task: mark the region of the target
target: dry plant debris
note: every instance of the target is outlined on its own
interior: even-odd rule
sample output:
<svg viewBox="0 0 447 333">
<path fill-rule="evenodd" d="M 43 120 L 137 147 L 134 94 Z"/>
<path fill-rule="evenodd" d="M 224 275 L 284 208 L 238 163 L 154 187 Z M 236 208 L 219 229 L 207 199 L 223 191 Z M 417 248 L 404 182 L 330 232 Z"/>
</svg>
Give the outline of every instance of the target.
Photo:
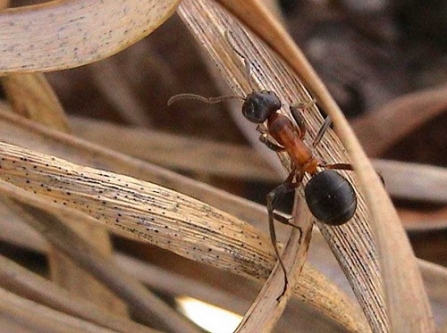
<svg viewBox="0 0 447 333">
<path fill-rule="evenodd" d="M 399 214 L 413 239 L 446 233 L 445 189 L 438 185 L 445 181 L 444 155 L 434 152 L 438 167 L 382 160 L 376 162 L 391 196 L 399 199 L 397 213 L 354 134 L 354 130 L 369 157 L 399 156 L 399 146 L 417 130 L 443 123 L 445 79 L 427 66 L 411 88 L 408 79 L 395 86 L 381 82 L 388 69 L 395 75 L 409 74 L 405 67 L 393 66 L 400 36 L 394 26 L 399 22 L 420 28 L 409 45 L 432 45 L 427 36 L 437 37 L 436 30 L 424 27 L 412 13 L 412 5 L 372 8 L 341 1 L 329 7 L 306 0 L 296 11 L 301 23 L 295 26 L 309 56 L 347 113 L 360 115 L 350 126 L 307 59 L 278 22 L 289 16 L 270 1 L 275 17 L 258 1 L 136 1 L 60 1 L 0 10 L 0 75 L 3 101 L 0 105 L 0 211 L 0 282 L 3 301 L 0 311 L 10 331 L 76 331 L 195 332 L 200 331 L 169 305 L 143 287 L 142 282 L 171 301 L 182 294 L 196 295 L 245 315 L 238 332 L 278 331 L 359 332 L 431 332 L 446 328 L 447 305 L 446 270 L 440 266 L 416 260 L 399 219 Z M 345 173 L 355 185 L 360 205 L 354 220 L 342 227 L 332 228 L 316 222 L 321 233 L 312 228 L 312 221 L 298 191 L 293 216 L 303 233 L 278 226 L 281 246 L 292 286 L 279 302 L 275 299 L 283 279 L 267 236 L 265 207 L 201 183 L 194 178 L 242 195 L 253 181 L 267 184 L 262 196 L 278 181 L 278 160 L 288 169 L 287 155 L 268 156 L 267 163 L 240 139 L 258 136 L 254 129 L 243 124 L 239 132 L 225 110 L 187 104 L 168 110 L 164 103 L 173 94 L 187 91 L 211 96 L 230 91 L 242 96 L 251 91 L 243 72 L 243 64 L 226 42 L 223 34 L 230 29 L 238 46 L 254 64 L 253 80 L 257 88 L 275 90 L 286 104 L 316 98 L 319 108 L 312 107 L 306 115 L 312 139 L 322 122 L 319 110 L 332 116 L 335 125 L 317 151 L 327 161 L 354 163 L 355 173 Z M 307 255 L 329 275 L 341 267 L 356 298 L 348 296 L 305 260 Z M 48 265 L 36 265 L 43 278 L 33 273 L 31 263 L 22 268 L 10 260 L 26 259 L 28 251 L 48 259 Z M 339 29 L 344 45 L 333 35 L 323 35 L 332 29 L 316 29 L 322 24 Z M 440 246 L 426 254 L 433 261 L 446 265 L 438 255 Z M 21 1 L 0 1 L 1 8 L 23 5 Z M 97 117 L 102 121 L 68 116 L 66 112 Z M 320 52 L 333 50 L 326 68 Z M 198 43 L 192 45 L 179 16 Z M 412 52 L 408 61 L 417 62 L 418 52 Z M 162 278 L 155 280 L 144 275 L 150 272 Z M 160 132 L 177 128 L 177 135 Z M 188 174 L 186 178 L 162 167 Z M 418 56 L 440 53 L 421 51 Z M 235 104 L 236 121 L 241 105 Z M 381 65 L 374 67 L 374 59 L 381 59 Z M 446 131 L 432 131 L 442 138 Z M 433 26 L 440 21 L 432 15 Z M 225 142 L 210 142 L 206 137 Z M 131 256 L 143 256 L 138 262 Z"/>
</svg>

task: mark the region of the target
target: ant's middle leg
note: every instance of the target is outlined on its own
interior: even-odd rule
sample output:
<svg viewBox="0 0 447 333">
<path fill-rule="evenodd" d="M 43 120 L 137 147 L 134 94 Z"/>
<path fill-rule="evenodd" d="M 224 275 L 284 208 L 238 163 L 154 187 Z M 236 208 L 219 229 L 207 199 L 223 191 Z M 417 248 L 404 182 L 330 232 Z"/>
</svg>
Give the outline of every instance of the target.
<svg viewBox="0 0 447 333">
<path fill-rule="evenodd" d="M 297 125 L 299 130 L 298 134 L 300 139 L 303 139 L 306 133 L 307 129 L 307 125 L 304 117 L 302 112 L 310 107 L 315 104 L 315 100 L 311 99 L 313 100 L 306 102 L 301 102 L 290 105 L 289 108 L 294 120 Z"/>
<path fill-rule="evenodd" d="M 286 290 L 288 285 L 288 281 L 287 272 L 284 264 L 282 260 L 278 249 L 277 244 L 276 232 L 274 224 L 274 219 L 275 215 L 274 211 L 278 203 L 283 199 L 286 194 L 291 192 L 295 190 L 300 184 L 303 176 L 302 174 L 296 175 L 296 170 L 294 167 L 284 182 L 270 192 L 266 197 L 268 213 L 269 227 L 271 241 L 277 258 L 282 269 L 284 273 L 284 287 L 283 291 L 277 299 L 279 300 L 284 294 Z M 287 221 L 286 225 L 287 224 L 292 225 L 297 228 L 300 229 L 299 227 L 292 224 Z M 292 179 L 297 178 L 295 182 Z M 278 221 L 283 222 L 281 219 Z"/>
</svg>

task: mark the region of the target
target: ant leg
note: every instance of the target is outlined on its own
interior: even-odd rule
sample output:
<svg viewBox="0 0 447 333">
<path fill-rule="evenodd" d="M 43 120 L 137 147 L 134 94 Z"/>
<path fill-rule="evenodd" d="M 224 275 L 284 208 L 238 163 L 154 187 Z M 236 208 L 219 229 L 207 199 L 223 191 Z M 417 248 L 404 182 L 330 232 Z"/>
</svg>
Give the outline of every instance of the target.
<svg viewBox="0 0 447 333">
<path fill-rule="evenodd" d="M 335 164 L 323 165 L 321 166 L 325 168 L 328 169 L 329 169 L 353 171 L 353 166 L 350 164 L 340 163 Z M 380 179 L 383 185 L 385 185 L 385 181 L 381 173 L 377 171 L 376 172 Z"/>
<path fill-rule="evenodd" d="M 352 165 L 351 164 L 339 163 L 335 163 L 337 164 L 321 165 L 321 166 L 327 169 L 339 170 L 343 170 L 352 171 L 354 170 Z M 387 185 L 385 183 L 385 181 L 381 173 L 377 171 L 376 172 L 380 179 L 383 185 Z M 283 215 L 282 218 L 284 218 Z"/>
<path fill-rule="evenodd" d="M 273 142 L 268 139 L 268 134 L 264 133 L 258 139 L 270 149 L 276 152 L 281 152 L 285 150 L 284 147 L 281 146 Z"/>
<path fill-rule="evenodd" d="M 314 148 L 318 145 L 322 138 L 329 128 L 332 122 L 331 118 L 328 116 L 327 116 L 324 121 L 314 140 L 312 144 L 313 149 Z"/>
<path fill-rule="evenodd" d="M 290 216 L 288 217 L 282 214 L 277 212 L 273 212 L 274 219 L 282 224 L 284 224 L 292 227 L 297 228 L 299 229 L 300 227 L 290 222 L 290 221 L 294 218 Z"/>
<path fill-rule="evenodd" d="M 340 170 L 342 170 L 353 171 L 353 167 L 351 164 L 347 163 L 335 163 L 337 164 L 331 164 L 323 165 L 321 166 L 327 169 Z"/>
<path fill-rule="evenodd" d="M 303 115 L 299 108 L 298 108 L 294 106 L 290 106 L 289 109 L 298 127 L 298 132 L 297 130 L 300 139 L 302 140 L 304 138 L 307 128 L 307 126 Z"/>
<path fill-rule="evenodd" d="M 289 106 L 289 109 L 299 129 L 299 135 L 300 139 L 303 139 L 305 135 L 307 128 L 307 126 L 303 115 L 301 111 L 301 110 L 305 110 L 312 106 L 314 103 L 315 105 L 315 100 L 312 99 L 311 101 L 307 102 L 301 102 L 293 104 Z"/>
<path fill-rule="evenodd" d="M 282 294 L 276 299 L 279 300 L 283 296 L 286 290 L 288 285 L 288 281 L 287 272 L 284 264 L 281 258 L 277 245 L 277 241 L 275 228 L 274 223 L 274 218 L 275 214 L 274 211 L 279 201 L 288 193 L 295 190 L 297 186 L 301 184 L 302 177 L 301 173 L 297 178 L 299 179 L 293 183 L 293 178 L 296 177 L 296 171 L 294 167 L 284 182 L 267 194 L 266 199 L 267 203 L 269 226 L 270 236 L 271 240 L 275 253 L 275 254 L 284 273 L 284 288 Z M 298 228 L 300 227 L 294 226 Z"/>
</svg>

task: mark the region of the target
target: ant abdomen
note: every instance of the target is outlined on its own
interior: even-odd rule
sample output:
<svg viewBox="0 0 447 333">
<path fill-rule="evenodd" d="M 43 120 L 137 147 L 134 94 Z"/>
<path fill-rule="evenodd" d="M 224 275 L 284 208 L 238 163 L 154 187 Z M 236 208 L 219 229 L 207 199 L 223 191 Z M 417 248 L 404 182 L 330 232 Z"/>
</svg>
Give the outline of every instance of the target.
<svg viewBox="0 0 447 333">
<path fill-rule="evenodd" d="M 309 180 L 304 189 L 306 202 L 312 214 L 320 221 L 326 224 L 334 226 L 341 225 L 349 221 L 353 216 L 356 210 L 357 204 L 357 200 L 355 192 L 351 184 L 342 176 L 338 173 L 332 170 L 324 170 L 315 175 Z"/>
</svg>

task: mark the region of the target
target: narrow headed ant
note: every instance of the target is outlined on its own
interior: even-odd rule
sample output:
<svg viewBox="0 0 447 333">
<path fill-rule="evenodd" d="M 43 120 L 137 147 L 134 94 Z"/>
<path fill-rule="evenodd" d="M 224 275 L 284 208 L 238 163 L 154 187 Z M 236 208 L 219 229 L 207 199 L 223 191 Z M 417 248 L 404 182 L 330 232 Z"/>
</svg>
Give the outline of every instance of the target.
<svg viewBox="0 0 447 333">
<path fill-rule="evenodd" d="M 284 224 L 299 228 L 286 217 L 275 212 L 276 207 L 286 194 L 293 191 L 301 184 L 306 173 L 312 177 L 304 186 L 305 199 L 311 213 L 317 220 L 331 226 L 339 226 L 349 221 L 354 215 L 357 205 L 357 197 L 351 184 L 341 175 L 333 170 L 353 170 L 351 164 L 341 163 L 327 164 L 313 154 L 313 150 L 319 143 L 331 124 L 331 119 L 327 117 L 314 139 L 311 148 L 303 141 L 307 130 L 306 123 L 302 111 L 311 106 L 315 101 L 294 104 L 289 106 L 293 120 L 279 112 L 282 104 L 278 96 L 272 91 L 265 90 L 257 91 L 254 87 L 251 77 L 251 63 L 232 43 L 227 33 L 226 38 L 232 48 L 244 61 L 246 78 L 253 91 L 244 97 L 235 95 L 213 97 L 209 98 L 189 93 L 176 95 L 168 99 L 168 105 L 184 99 L 195 99 L 208 104 L 218 103 L 230 99 L 239 99 L 243 101 L 242 112 L 245 118 L 251 122 L 257 124 L 257 129 L 261 134 L 259 139 L 270 149 L 276 152 L 285 152 L 289 155 L 291 162 L 291 170 L 285 181 L 266 195 L 270 235 L 274 250 L 285 276 L 284 290 L 278 299 L 284 294 L 288 283 L 287 272 L 280 256 L 277 244 L 274 220 Z M 266 123 L 266 129 L 260 127 L 262 123 Z"/>
</svg>

